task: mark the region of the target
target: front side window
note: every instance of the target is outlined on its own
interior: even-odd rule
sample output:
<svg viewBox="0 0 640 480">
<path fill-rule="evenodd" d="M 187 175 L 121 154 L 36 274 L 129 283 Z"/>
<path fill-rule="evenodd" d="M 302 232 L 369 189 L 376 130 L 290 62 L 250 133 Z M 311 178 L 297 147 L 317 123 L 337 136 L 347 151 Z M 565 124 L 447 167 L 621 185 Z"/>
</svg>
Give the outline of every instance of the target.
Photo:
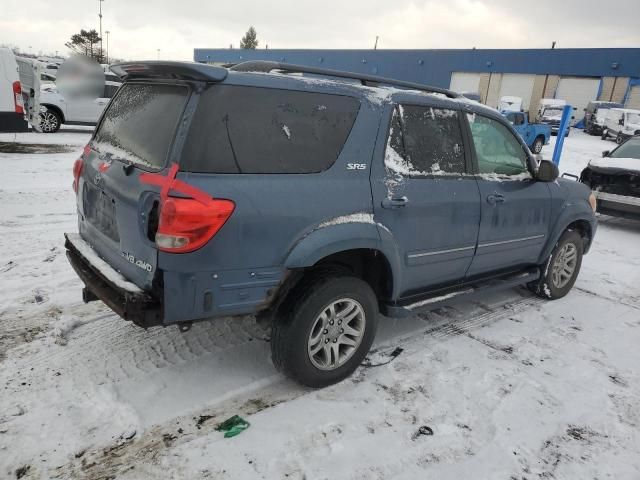
<svg viewBox="0 0 640 480">
<path fill-rule="evenodd" d="M 498 121 L 476 114 L 467 114 L 470 126 L 480 174 L 514 176 L 522 175 L 527 173 L 527 154 L 519 141 L 507 127 Z"/>
<path fill-rule="evenodd" d="M 463 150 L 463 143 L 458 114 L 457 111 L 423 106 L 401 105 L 394 110 L 385 159 L 386 167 L 401 174 L 414 175 L 465 174 L 465 162 Z"/>
</svg>

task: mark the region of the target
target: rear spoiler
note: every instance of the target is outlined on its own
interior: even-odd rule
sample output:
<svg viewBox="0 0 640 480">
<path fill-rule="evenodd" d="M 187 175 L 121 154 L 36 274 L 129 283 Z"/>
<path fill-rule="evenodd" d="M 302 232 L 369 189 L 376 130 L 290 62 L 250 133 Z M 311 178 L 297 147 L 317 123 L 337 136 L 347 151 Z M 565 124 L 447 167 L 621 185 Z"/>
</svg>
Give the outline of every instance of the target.
<svg viewBox="0 0 640 480">
<path fill-rule="evenodd" d="M 115 64 L 110 67 L 111 71 L 123 80 L 138 78 L 151 78 L 174 79 L 201 81 L 213 81 L 218 82 L 224 80 L 228 73 L 227 69 L 220 67 L 193 62 L 165 61 L 143 61 L 139 62 L 131 62 Z"/>
</svg>

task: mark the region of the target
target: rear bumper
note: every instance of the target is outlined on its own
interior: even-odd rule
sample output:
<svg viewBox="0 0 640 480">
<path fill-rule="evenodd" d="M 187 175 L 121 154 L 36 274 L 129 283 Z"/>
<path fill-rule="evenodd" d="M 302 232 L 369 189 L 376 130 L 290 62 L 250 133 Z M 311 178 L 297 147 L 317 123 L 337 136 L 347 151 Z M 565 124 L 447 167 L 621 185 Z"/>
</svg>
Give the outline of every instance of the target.
<svg viewBox="0 0 640 480">
<path fill-rule="evenodd" d="M 594 191 L 593 193 L 597 200 L 597 211 L 602 214 L 640 220 L 640 197 L 636 197 L 613 194 L 604 192 Z"/>
<path fill-rule="evenodd" d="M 92 248 L 77 234 L 65 234 L 66 255 L 72 267 L 85 285 L 83 292 L 83 298 L 85 302 L 95 299 L 101 300 L 123 319 L 131 321 L 137 325 L 146 328 L 154 326 L 163 325 L 163 306 L 161 301 L 129 282 L 118 272 L 97 257 Z"/>
</svg>

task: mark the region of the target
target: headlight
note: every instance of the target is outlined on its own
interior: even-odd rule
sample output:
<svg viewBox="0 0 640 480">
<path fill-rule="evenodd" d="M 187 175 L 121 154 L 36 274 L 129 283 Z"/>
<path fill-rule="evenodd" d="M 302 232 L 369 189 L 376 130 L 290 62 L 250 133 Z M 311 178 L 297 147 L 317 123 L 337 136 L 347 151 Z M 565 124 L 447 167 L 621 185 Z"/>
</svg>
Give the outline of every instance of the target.
<svg viewBox="0 0 640 480">
<path fill-rule="evenodd" d="M 592 193 L 591 193 L 588 200 L 591 207 L 594 212 L 596 212 L 597 204 L 596 198 L 594 194 Z"/>
</svg>

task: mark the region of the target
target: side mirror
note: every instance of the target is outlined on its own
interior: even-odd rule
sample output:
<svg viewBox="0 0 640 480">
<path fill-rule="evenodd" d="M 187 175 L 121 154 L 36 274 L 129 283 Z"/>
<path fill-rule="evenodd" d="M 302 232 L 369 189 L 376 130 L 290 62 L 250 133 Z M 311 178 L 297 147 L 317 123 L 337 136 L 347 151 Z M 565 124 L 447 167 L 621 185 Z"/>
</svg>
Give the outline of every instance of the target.
<svg viewBox="0 0 640 480">
<path fill-rule="evenodd" d="M 536 175 L 536 179 L 540 181 L 547 182 L 552 182 L 556 180 L 559 176 L 559 170 L 557 166 L 552 162 L 548 160 L 543 159 L 540 163 L 537 170 Z"/>
<path fill-rule="evenodd" d="M 604 157 L 608 157 L 610 153 L 610 152 L 608 149 L 607 151 L 603 151 L 602 154 L 603 159 Z"/>
</svg>

